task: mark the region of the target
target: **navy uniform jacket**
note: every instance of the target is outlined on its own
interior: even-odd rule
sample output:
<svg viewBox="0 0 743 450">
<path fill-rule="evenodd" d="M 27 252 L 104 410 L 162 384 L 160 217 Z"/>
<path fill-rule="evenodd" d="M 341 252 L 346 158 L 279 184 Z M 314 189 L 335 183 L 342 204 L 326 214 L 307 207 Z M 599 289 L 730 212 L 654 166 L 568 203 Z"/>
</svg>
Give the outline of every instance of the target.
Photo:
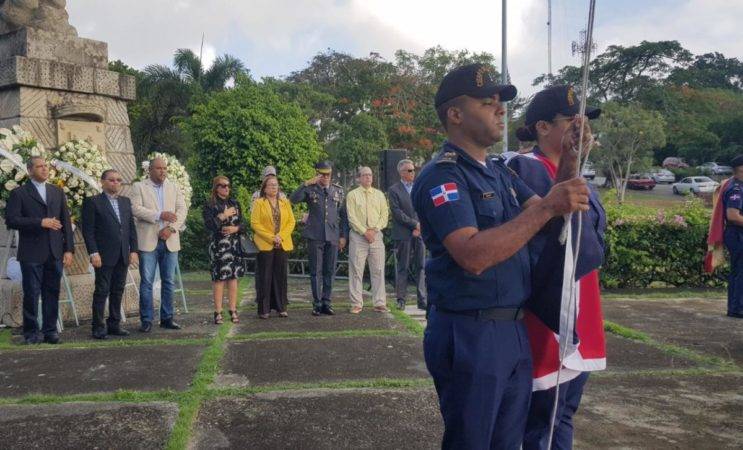
<svg viewBox="0 0 743 450">
<path fill-rule="evenodd" d="M 341 217 L 345 215 L 345 195 L 342 187 L 336 184 L 331 184 L 328 188 L 324 188 L 317 184 L 307 186 L 303 184 L 289 197 L 292 203 L 304 202 L 308 204 L 308 218 L 301 235 L 310 240 L 338 242 L 339 238 L 346 236 L 341 226 Z"/>
<path fill-rule="evenodd" d="M 552 220 L 530 240 L 528 245 L 532 271 L 532 294 L 526 304 L 549 328 L 559 333 L 559 325 L 564 265 L 564 247 L 558 241 L 565 220 L 558 218 Z M 604 262 L 605 246 L 606 215 L 595 188 L 589 186 L 590 190 L 589 200 L 590 210 L 582 213 L 582 226 L 579 257 L 577 263 L 575 279 L 579 279 L 601 266 Z M 543 163 L 534 157 L 527 155 L 518 155 L 509 160 L 508 166 L 513 169 L 526 184 L 542 197 L 546 196 L 554 183 Z M 578 223 L 578 215 L 573 213 L 572 222 L 573 243 L 574 249 L 577 243 Z M 536 146 L 533 155 L 544 156 Z"/>
<path fill-rule="evenodd" d="M 465 227 L 474 227 L 480 230 L 496 227 L 516 217 L 521 211 L 521 205 L 535 194 L 501 162 L 487 161 L 485 165 L 474 160 L 461 149 L 445 141 L 440 153 L 424 167 L 414 185 L 411 195 L 414 207 L 420 219 L 422 235 L 430 254 L 425 270 L 429 301 L 435 306 L 452 310 L 468 310 L 499 307 L 520 307 L 530 294 L 530 267 L 528 251 L 525 246 L 508 259 L 486 270 L 480 275 L 471 274 L 457 264 L 443 245 L 443 240 L 452 232 Z"/>
<path fill-rule="evenodd" d="M 733 178 L 730 182 L 722 197 L 724 204 L 725 210 L 728 208 L 734 208 L 739 209 L 743 214 L 743 183 L 735 178 Z M 743 227 L 728 222 L 726 213 L 724 211 L 723 215 L 725 227 L 725 233 L 731 235 L 734 233 L 739 235 L 743 235 Z"/>
</svg>

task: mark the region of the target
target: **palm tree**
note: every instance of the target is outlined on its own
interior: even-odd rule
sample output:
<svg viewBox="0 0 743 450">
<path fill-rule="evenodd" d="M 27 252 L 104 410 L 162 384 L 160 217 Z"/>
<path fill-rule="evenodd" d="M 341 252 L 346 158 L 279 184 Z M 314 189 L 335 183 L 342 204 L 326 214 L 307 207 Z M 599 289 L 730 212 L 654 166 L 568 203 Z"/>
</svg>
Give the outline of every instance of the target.
<svg viewBox="0 0 743 450">
<path fill-rule="evenodd" d="M 241 60 L 226 54 L 218 57 L 209 68 L 205 68 L 201 60 L 191 49 L 179 49 L 174 53 L 173 68 L 159 64 L 146 66 L 141 77 L 138 77 L 138 100 L 130 108 L 132 119 L 132 131 L 136 157 L 140 160 L 153 151 L 163 151 L 181 157 L 186 157 L 187 142 L 178 125 L 179 120 L 189 115 L 193 104 L 203 100 L 205 95 L 227 88 L 229 81 L 240 75 L 249 76 L 249 71 Z"/>
</svg>

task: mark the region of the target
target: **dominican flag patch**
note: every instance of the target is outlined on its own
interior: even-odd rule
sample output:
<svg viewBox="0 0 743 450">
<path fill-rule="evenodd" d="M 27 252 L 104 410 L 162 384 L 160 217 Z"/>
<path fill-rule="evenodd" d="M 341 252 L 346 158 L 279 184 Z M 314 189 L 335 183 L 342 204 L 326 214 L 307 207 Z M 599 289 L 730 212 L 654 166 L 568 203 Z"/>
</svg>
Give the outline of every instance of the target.
<svg viewBox="0 0 743 450">
<path fill-rule="evenodd" d="M 459 200 L 458 189 L 456 183 L 446 183 L 430 190 L 430 194 L 433 201 L 435 207 L 440 206 L 448 202 Z"/>
</svg>

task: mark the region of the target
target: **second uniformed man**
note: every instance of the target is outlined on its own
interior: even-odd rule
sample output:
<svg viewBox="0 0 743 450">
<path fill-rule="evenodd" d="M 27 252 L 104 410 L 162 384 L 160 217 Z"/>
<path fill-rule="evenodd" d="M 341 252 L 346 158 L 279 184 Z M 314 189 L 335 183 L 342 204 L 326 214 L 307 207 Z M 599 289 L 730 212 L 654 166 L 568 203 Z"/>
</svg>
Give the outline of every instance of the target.
<svg viewBox="0 0 743 450">
<path fill-rule="evenodd" d="M 731 162 L 734 171 L 733 176 L 724 186 L 724 191 L 721 197 L 724 203 L 724 243 L 730 253 L 730 271 L 728 287 L 728 297 L 727 316 L 735 318 L 743 318 L 743 154 L 734 158 Z"/>
<path fill-rule="evenodd" d="M 504 102 L 516 97 L 516 87 L 494 83 L 489 67 L 475 64 L 457 68 L 445 76 L 436 94 L 435 106 L 448 138 L 439 154 L 422 171 L 414 185 L 411 196 L 420 220 L 423 239 L 430 253 L 425 272 L 431 309 L 424 337 L 424 356 L 435 385 L 445 426 L 442 448 L 492 449 L 518 449 L 522 443 L 532 385 L 532 361 L 521 306 L 530 294 L 530 264 L 526 244 L 549 220 L 572 211 L 588 209 L 588 190 L 583 180 L 577 179 L 556 183 L 544 198 L 540 198 L 500 162 L 494 163 L 487 155 L 489 147 L 502 138 L 504 126 Z M 568 169 L 575 164 L 565 163 L 556 181 L 570 179 Z"/>
<path fill-rule="evenodd" d="M 307 181 L 291 194 L 290 199 L 292 203 L 306 202 L 309 210 L 307 220 L 302 235 L 307 239 L 313 306 L 312 314 L 316 316 L 323 314 L 330 315 L 334 314 L 331 304 L 332 285 L 334 280 L 338 250 L 339 246 L 344 248 L 346 241 L 341 225 L 341 218 L 345 213 L 345 203 L 344 192 L 341 186 L 331 183 L 332 167 L 329 162 L 324 161 L 315 164 L 316 176 Z"/>
</svg>

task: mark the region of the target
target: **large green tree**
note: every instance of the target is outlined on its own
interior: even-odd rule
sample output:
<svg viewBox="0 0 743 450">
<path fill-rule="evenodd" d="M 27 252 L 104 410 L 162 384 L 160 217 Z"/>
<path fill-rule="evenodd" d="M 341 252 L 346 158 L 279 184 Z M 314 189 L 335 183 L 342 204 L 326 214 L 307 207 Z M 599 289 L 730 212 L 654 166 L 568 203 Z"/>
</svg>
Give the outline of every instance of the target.
<svg viewBox="0 0 743 450">
<path fill-rule="evenodd" d="M 596 124 L 595 129 L 600 142 L 600 147 L 591 152 L 590 157 L 602 168 L 609 173 L 617 192 L 617 198 L 619 202 L 623 202 L 626 190 L 627 179 L 633 171 L 649 165 L 653 149 L 665 145 L 666 139 L 664 130 L 665 126 L 664 120 L 658 112 L 646 110 L 636 103 L 625 105 L 614 102 L 609 102 L 603 105 L 603 111 L 601 117 Z"/>
<path fill-rule="evenodd" d="M 201 195 L 201 200 L 210 191 L 211 178 L 219 174 L 229 176 L 234 186 L 246 188 L 251 191 L 261 184 L 261 172 L 266 165 L 276 166 L 283 190 L 291 190 L 313 174 L 313 165 L 321 156 L 322 150 L 317 141 L 316 132 L 297 104 L 284 101 L 271 86 L 255 82 L 244 76 L 238 76 L 234 89 L 227 90 L 213 94 L 205 103 L 195 105 L 192 115 L 183 121 L 183 127 L 193 142 L 195 153 L 190 165 L 195 179 L 194 192 Z"/>
</svg>

